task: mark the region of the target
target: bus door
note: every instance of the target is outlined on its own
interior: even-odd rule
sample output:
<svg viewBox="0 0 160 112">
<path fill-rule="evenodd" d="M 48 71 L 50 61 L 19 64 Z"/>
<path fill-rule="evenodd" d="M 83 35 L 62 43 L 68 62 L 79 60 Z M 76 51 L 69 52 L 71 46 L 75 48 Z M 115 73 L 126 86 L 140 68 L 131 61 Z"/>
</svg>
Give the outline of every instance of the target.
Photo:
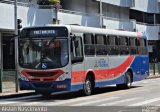
<svg viewBox="0 0 160 112">
<path fill-rule="evenodd" d="M 73 35 L 75 36 L 71 36 L 71 39 L 70 44 L 71 42 L 70 46 L 71 44 L 71 55 L 72 71 L 72 76 L 71 81 L 73 85 L 75 85 L 81 84 L 83 87 L 82 83 L 83 85 L 84 79 L 84 72 L 85 74 L 84 69 L 84 64 L 83 49 L 82 42 L 82 38 L 81 36 L 77 36 Z M 74 90 L 77 89 L 77 90 L 81 88 L 74 88 Z M 75 87 L 77 86 L 73 86 Z M 78 87 L 80 87 L 79 85 Z"/>
</svg>

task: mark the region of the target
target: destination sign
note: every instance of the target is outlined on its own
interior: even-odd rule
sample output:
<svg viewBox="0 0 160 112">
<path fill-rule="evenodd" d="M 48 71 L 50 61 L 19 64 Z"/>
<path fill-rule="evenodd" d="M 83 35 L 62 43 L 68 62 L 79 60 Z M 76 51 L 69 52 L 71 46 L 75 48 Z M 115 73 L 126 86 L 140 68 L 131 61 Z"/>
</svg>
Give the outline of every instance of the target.
<svg viewBox="0 0 160 112">
<path fill-rule="evenodd" d="M 36 35 L 45 35 L 48 34 L 46 35 L 51 34 L 55 34 L 55 30 L 37 30 L 33 31 L 33 34 Z"/>
<path fill-rule="evenodd" d="M 29 32 L 31 37 L 38 36 L 56 36 L 57 35 L 57 31 L 53 30 L 30 30 L 30 32 Z"/>
<path fill-rule="evenodd" d="M 63 27 L 38 27 L 34 28 L 31 28 L 23 29 L 21 35 L 20 39 L 21 38 L 37 38 L 52 37 L 68 37 L 68 32 L 67 28 Z"/>
</svg>

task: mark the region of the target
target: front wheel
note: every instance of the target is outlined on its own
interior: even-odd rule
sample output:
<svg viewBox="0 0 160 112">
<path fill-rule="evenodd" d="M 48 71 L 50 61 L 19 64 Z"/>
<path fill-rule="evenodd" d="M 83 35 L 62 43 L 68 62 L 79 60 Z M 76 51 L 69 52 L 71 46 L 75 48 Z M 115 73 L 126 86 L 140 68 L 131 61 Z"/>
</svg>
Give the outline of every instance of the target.
<svg viewBox="0 0 160 112">
<path fill-rule="evenodd" d="M 92 78 L 91 77 L 87 77 L 84 84 L 84 90 L 83 90 L 85 95 L 87 95 L 87 96 L 92 94 L 93 88 Z"/>
</svg>

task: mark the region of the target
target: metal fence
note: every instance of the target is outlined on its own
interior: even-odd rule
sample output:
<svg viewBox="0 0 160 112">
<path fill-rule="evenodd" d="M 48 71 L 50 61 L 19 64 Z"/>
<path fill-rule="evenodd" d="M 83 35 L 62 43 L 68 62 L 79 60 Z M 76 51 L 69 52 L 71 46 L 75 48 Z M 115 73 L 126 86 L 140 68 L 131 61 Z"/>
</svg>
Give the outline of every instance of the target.
<svg viewBox="0 0 160 112">
<path fill-rule="evenodd" d="M 2 81 L 2 92 L 4 92 L 13 91 L 11 92 L 15 91 L 15 70 L 3 70 L 2 72 L 3 76 Z"/>
<path fill-rule="evenodd" d="M 150 75 L 159 75 L 160 73 L 160 63 L 150 63 L 149 66 L 149 71 Z"/>
</svg>

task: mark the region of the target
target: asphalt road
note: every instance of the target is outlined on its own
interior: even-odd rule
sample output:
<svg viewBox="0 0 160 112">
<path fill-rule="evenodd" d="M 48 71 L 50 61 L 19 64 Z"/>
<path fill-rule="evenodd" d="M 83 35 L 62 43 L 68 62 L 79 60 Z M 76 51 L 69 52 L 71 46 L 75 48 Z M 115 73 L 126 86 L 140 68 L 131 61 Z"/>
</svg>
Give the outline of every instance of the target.
<svg viewBox="0 0 160 112">
<path fill-rule="evenodd" d="M 120 90 L 115 87 L 117 86 L 111 86 L 103 88 L 97 89 L 96 90 L 94 94 L 90 96 L 84 96 L 79 92 L 60 94 L 53 94 L 50 98 L 46 99 L 40 95 L 35 95 L 23 97 L 13 98 L 8 99 L 0 100 L 0 104 L 2 107 L 5 106 L 49 106 L 48 109 L 54 112 L 68 112 L 66 111 L 73 112 L 74 110 L 77 112 L 129 112 L 160 112 L 160 78 L 155 78 L 157 79 L 148 79 L 138 82 L 133 83 L 133 87 L 130 89 Z M 149 110 L 153 110 L 151 111 L 141 111 L 146 109 Z"/>
</svg>

